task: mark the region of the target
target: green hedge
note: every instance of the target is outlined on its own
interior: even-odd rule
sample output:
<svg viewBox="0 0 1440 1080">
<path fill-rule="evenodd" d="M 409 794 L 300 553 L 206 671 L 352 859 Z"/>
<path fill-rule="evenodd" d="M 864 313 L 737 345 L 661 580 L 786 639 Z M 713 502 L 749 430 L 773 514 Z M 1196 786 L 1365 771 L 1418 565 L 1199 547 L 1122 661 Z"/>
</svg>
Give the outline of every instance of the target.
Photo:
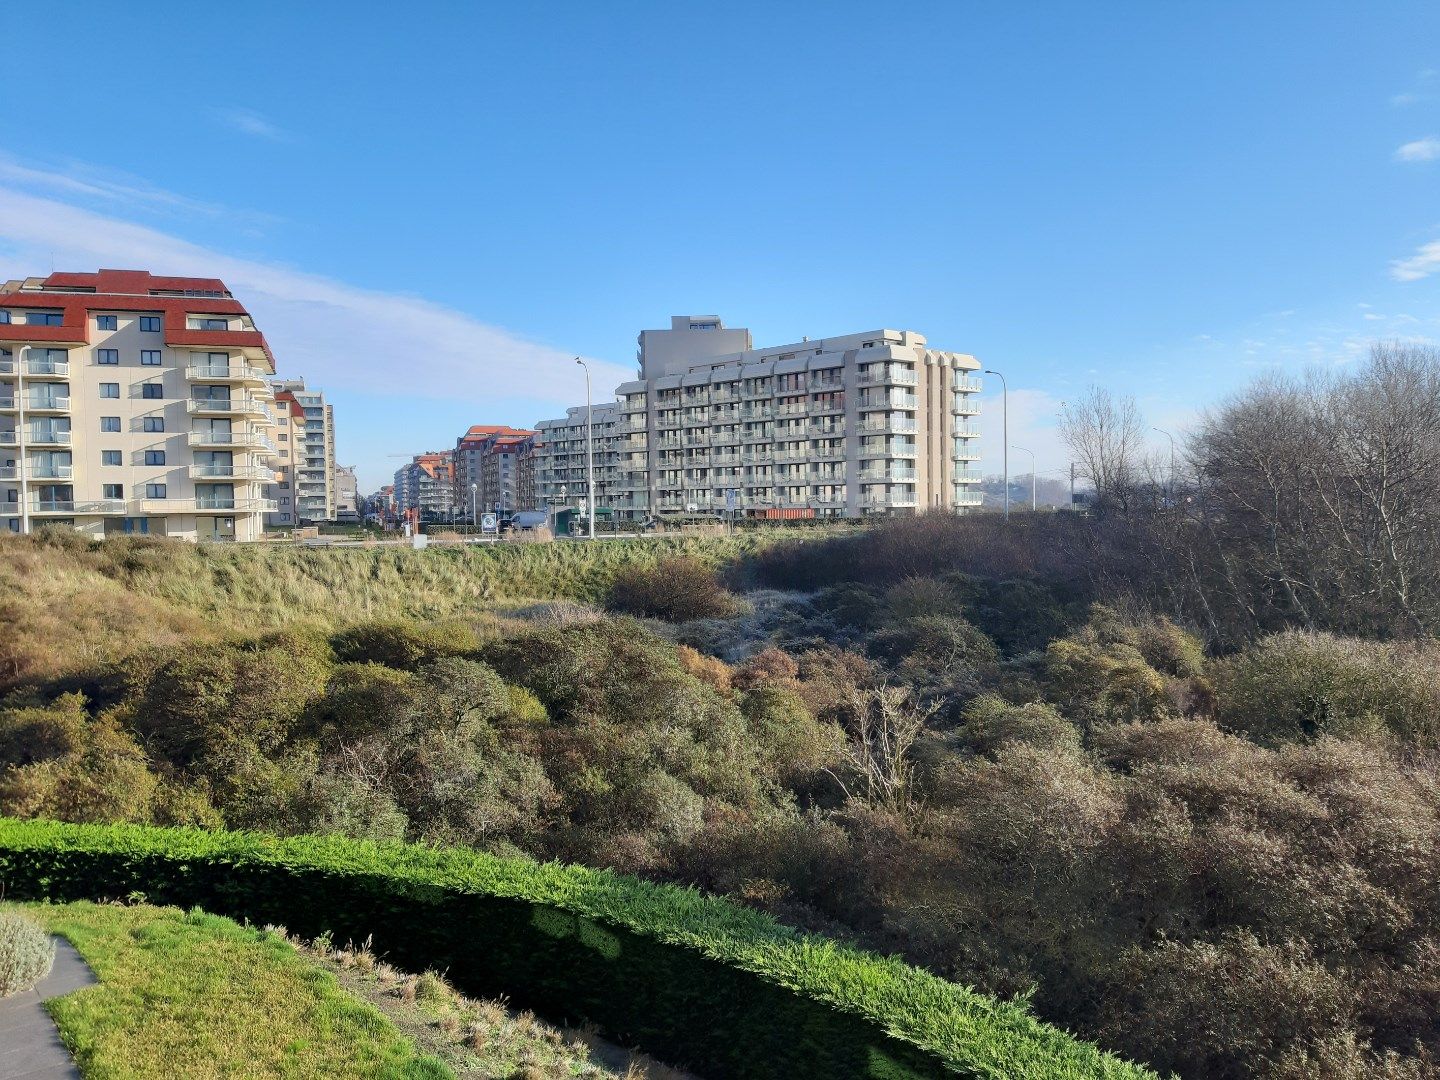
<svg viewBox="0 0 1440 1080">
<path fill-rule="evenodd" d="M 1056 1078 L 1154 1076 L 1039 1022 L 1026 1012 L 905 965 L 788 928 L 759 913 L 690 890 L 654 885 L 586 868 L 496 858 L 473 852 L 322 837 L 277 838 L 253 834 L 0 819 L 0 884 L 10 899 L 118 899 L 140 892 L 152 903 L 190 905 L 259 923 L 277 923 L 308 937 L 329 931 L 337 941 L 373 939 L 374 950 L 403 968 L 445 970 L 459 987 L 474 995 L 504 995 L 547 1016 L 592 1022 L 610 1038 L 695 1069 L 706 1077 L 873 1078 L 884 1080 L 943 1077 Z"/>
</svg>

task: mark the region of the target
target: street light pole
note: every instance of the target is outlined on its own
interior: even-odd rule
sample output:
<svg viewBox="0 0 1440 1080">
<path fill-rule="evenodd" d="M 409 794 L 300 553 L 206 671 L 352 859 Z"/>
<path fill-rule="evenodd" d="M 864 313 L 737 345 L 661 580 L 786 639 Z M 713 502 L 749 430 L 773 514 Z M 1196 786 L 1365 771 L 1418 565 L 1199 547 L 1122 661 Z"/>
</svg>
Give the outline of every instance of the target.
<svg viewBox="0 0 1440 1080">
<path fill-rule="evenodd" d="M 1003 373 L 990 369 L 985 369 L 985 374 L 994 374 L 1002 380 L 1002 456 L 1004 476 L 1004 517 L 1008 521 L 1010 514 L 1010 502 L 1008 460 L 1008 384 Z"/>
<path fill-rule="evenodd" d="M 17 349 L 16 372 L 17 439 L 18 451 L 17 460 L 18 468 L 17 472 L 21 510 L 21 530 L 23 534 L 29 534 L 31 530 L 29 503 L 30 494 L 27 488 L 27 455 L 24 375 L 27 356 L 30 346 L 21 344 Z"/>
<path fill-rule="evenodd" d="M 1012 447 L 1013 448 L 1030 454 L 1032 459 L 1031 506 L 1032 513 L 1037 512 L 1036 479 L 1036 460 L 1034 451 L 1017 445 Z"/>
<path fill-rule="evenodd" d="M 470 486 L 471 493 L 472 513 L 472 529 L 478 525 L 478 516 L 477 503 L 478 485 L 473 482 Z"/>
<path fill-rule="evenodd" d="M 1168 437 L 1170 445 L 1170 462 L 1169 477 L 1170 499 L 1173 506 L 1176 496 L 1175 467 L 1176 457 L 1174 436 L 1168 431 L 1156 427 L 1152 429 Z"/>
<path fill-rule="evenodd" d="M 590 371 L 587 363 L 577 356 L 574 361 L 585 370 L 586 390 L 586 434 L 588 517 L 588 538 L 592 541 L 595 537 L 595 482 L 593 470 L 593 416 Z"/>
</svg>

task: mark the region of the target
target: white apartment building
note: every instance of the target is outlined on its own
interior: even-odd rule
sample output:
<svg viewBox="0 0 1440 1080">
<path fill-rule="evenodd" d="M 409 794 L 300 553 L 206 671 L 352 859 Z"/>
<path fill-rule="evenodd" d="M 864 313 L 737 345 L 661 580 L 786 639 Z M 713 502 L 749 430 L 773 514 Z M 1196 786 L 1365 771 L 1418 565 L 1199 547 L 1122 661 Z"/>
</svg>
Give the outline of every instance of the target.
<svg viewBox="0 0 1440 1080">
<path fill-rule="evenodd" d="M 980 495 L 970 489 L 981 480 L 968 466 L 979 458 L 975 446 L 979 363 L 970 355 L 931 349 L 918 332 L 884 329 L 755 350 L 748 329 L 727 329 L 716 316 L 674 316 L 669 330 L 646 330 L 639 336 L 640 379 L 622 384 L 596 433 L 597 506 L 613 507 L 621 518 L 720 510 L 755 516 L 858 516 L 980 506 Z M 553 504 L 557 485 L 564 484 L 571 500 L 584 486 L 583 408 L 569 410 L 566 420 L 538 424 L 550 447 L 537 480 L 542 500 Z"/>
<path fill-rule="evenodd" d="M 565 417 L 537 422 L 531 457 L 533 464 L 535 499 L 541 509 L 585 506 L 588 493 L 588 468 L 586 448 L 587 406 L 569 408 Z M 597 508 L 614 508 L 618 513 L 635 507 L 618 497 L 619 479 L 621 411 L 616 401 L 593 404 L 590 426 L 593 432 L 593 463 L 595 472 Z"/>
<path fill-rule="evenodd" d="M 291 422 L 290 452 L 282 464 L 289 469 L 289 474 L 282 477 L 282 482 L 288 482 L 294 499 L 295 521 L 301 525 L 335 521 L 337 512 L 337 487 L 333 409 L 325 400 L 323 392 L 307 388 L 303 378 L 287 380 L 272 380 L 271 384 L 277 403 L 292 403 L 300 408 L 302 415 Z"/>
<path fill-rule="evenodd" d="M 275 505 L 264 497 L 264 486 L 274 479 L 270 378 L 275 370 L 269 347 L 247 313 L 219 279 L 156 277 L 144 271 L 101 270 L 96 273 L 54 273 L 0 284 L 0 529 L 26 533 L 44 525 L 67 525 L 96 538 L 125 533 L 195 540 L 253 540 L 262 536 L 264 517 Z"/>
</svg>

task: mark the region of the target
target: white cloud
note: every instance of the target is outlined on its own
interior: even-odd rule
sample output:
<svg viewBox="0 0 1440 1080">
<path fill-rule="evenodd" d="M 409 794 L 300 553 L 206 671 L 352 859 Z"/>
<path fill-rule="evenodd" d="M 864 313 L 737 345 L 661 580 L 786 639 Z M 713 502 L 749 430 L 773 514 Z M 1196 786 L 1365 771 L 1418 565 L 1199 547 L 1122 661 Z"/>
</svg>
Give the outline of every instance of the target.
<svg viewBox="0 0 1440 1080">
<path fill-rule="evenodd" d="M 1440 239 L 1421 246 L 1413 256 L 1391 262 L 1390 276 L 1393 280 L 1404 282 L 1420 280 L 1440 270 Z"/>
<path fill-rule="evenodd" d="M 1411 105 L 1416 104 L 1423 100 L 1425 96 L 1414 92 L 1402 92 L 1392 96 L 1389 103 L 1394 107 L 1407 107 Z"/>
<path fill-rule="evenodd" d="M 533 419 L 529 412 L 549 401 L 557 407 L 575 403 L 554 398 L 555 387 L 575 385 L 573 353 L 525 339 L 522 335 L 477 320 L 467 314 L 414 296 L 364 289 L 319 275 L 210 250 L 159 230 L 0 185 L 0 279 L 44 273 L 51 267 L 80 270 L 108 267 L 149 269 L 154 273 L 221 277 L 249 309 L 270 343 L 282 373 L 303 374 L 316 386 L 377 394 L 485 404 L 487 414 L 509 416 L 508 405 L 524 409 L 514 421 Z M 591 362 L 597 388 L 609 388 L 633 376 L 628 368 L 598 360 Z"/>
<path fill-rule="evenodd" d="M 1380 321 L 1385 319 L 1384 315 L 1371 312 L 1367 312 L 1363 314 L 1363 319 L 1370 321 Z"/>
<path fill-rule="evenodd" d="M 1009 424 L 1009 441 L 1012 446 L 1022 446 L 1035 454 L 1037 475 L 1055 478 L 1068 477 L 1069 456 L 1056 426 L 1060 409 L 1060 399 L 1045 390 L 1013 387 L 1008 394 Z M 981 416 L 978 424 L 981 434 L 977 442 L 984 459 L 973 467 L 987 475 L 1001 475 L 1003 462 L 1002 397 L 999 378 L 985 376 L 985 392 L 980 396 Z M 1030 473 L 1030 454 L 1012 449 L 1010 453 L 1011 476 Z"/>
<path fill-rule="evenodd" d="M 241 107 L 233 107 L 215 111 L 216 115 L 231 128 L 245 135 L 278 142 L 287 142 L 292 140 L 292 136 L 253 109 Z"/>
<path fill-rule="evenodd" d="M 1426 162 L 1440 159 L 1440 137 L 1432 136 L 1427 136 L 1402 145 L 1395 152 L 1394 156 L 1397 161 L 1404 162 Z"/>
</svg>

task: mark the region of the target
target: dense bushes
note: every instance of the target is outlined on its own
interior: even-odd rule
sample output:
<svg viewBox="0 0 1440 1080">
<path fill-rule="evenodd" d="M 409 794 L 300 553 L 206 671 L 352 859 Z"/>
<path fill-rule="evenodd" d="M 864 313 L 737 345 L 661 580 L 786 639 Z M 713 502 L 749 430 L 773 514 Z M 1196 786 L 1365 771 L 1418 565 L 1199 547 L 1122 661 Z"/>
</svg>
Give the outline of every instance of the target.
<svg viewBox="0 0 1440 1080">
<path fill-rule="evenodd" d="M 607 604 L 612 610 L 626 614 L 653 617 L 675 622 L 709 618 L 723 618 L 736 613 L 738 604 L 734 596 L 725 590 L 716 571 L 692 558 L 673 557 L 660 559 L 651 566 L 625 568 L 616 574 L 607 593 Z"/>
<path fill-rule="evenodd" d="M 49 934 L 36 922 L 20 912 L 0 907 L 0 998 L 30 989 L 50 972 L 54 960 L 55 950 Z"/>
<path fill-rule="evenodd" d="M 159 902 L 204 907 L 257 922 L 278 923 L 302 935 L 371 941 L 376 951 L 414 969 L 443 968 L 458 986 L 473 993 L 505 993 L 554 1015 L 591 1020 L 609 1035 L 718 1077 L 1139 1077 L 1148 1074 L 1038 1023 L 1019 1007 L 988 999 L 904 965 L 801 934 L 753 912 L 687 891 L 649 885 L 579 868 L 495 859 L 472 853 L 305 838 L 280 841 L 245 835 L 0 821 L 0 875 L 15 896 L 61 900 L 126 895 L 138 891 Z"/>
</svg>

